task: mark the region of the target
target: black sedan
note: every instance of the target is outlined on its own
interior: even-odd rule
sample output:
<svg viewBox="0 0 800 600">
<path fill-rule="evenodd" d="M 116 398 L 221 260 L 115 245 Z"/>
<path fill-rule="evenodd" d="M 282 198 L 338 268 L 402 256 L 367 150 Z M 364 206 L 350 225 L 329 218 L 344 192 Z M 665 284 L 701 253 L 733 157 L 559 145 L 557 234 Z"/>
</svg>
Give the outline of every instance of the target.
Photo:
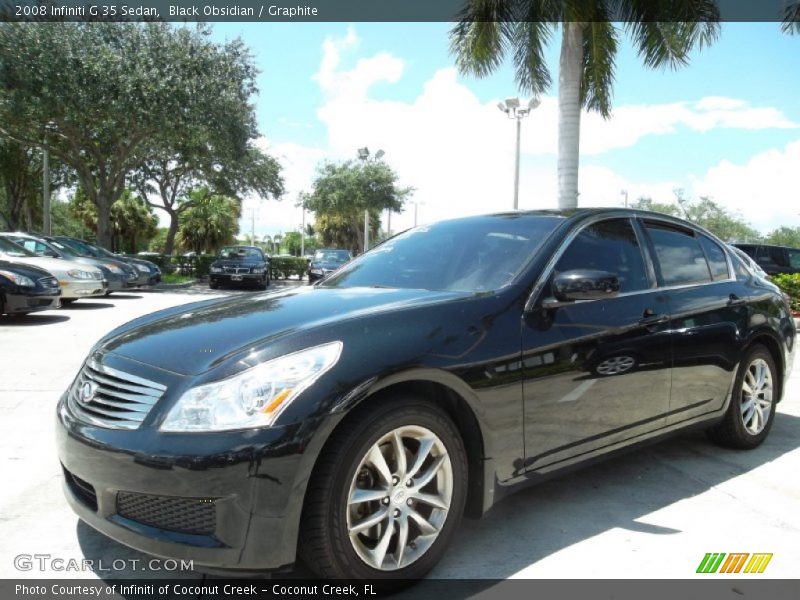
<svg viewBox="0 0 800 600">
<path fill-rule="evenodd" d="M 259 289 L 266 289 L 270 282 L 270 276 L 269 261 L 260 248 L 253 246 L 229 246 L 222 249 L 217 260 L 210 265 L 209 286 L 213 290 L 224 285 L 245 285 L 254 286 Z"/>
<path fill-rule="evenodd" d="M 18 315 L 59 308 L 61 291 L 58 280 L 46 270 L 34 266 L 17 264 L 5 261 L 0 261 L 0 314 Z"/>
<path fill-rule="evenodd" d="M 334 249 L 318 249 L 315 253 L 309 263 L 309 281 L 314 282 L 330 274 L 352 259 L 351 255 L 348 250 Z"/>
<path fill-rule="evenodd" d="M 443 222 L 405 232 L 364 254 L 318 284 L 259 296 L 209 300 L 141 317 L 100 339 L 58 405 L 57 445 L 69 504 L 92 527 L 129 546 L 163 557 L 193 558 L 197 565 L 247 570 L 287 568 L 300 556 L 321 577 L 418 579 L 442 557 L 464 514 L 477 518 L 508 493 L 579 465 L 693 427 L 703 427 L 714 442 L 733 448 L 754 449 L 769 435 L 792 363 L 796 334 L 789 308 L 776 286 L 752 274 L 717 238 L 683 220 L 623 208 L 498 214 Z"/>
</svg>

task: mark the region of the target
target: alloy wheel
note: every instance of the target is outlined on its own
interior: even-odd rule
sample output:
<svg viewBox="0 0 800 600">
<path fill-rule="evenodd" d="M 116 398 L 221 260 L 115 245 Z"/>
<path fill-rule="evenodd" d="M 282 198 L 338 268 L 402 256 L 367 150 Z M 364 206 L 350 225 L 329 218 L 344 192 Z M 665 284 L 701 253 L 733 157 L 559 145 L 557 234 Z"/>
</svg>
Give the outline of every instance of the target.
<svg viewBox="0 0 800 600">
<path fill-rule="evenodd" d="M 750 363 L 742 382 L 741 411 L 742 423 L 749 434 L 758 435 L 765 427 L 769 419 L 773 398 L 773 386 L 771 370 L 766 361 L 761 358 L 757 358 Z"/>
<path fill-rule="evenodd" d="M 347 519 L 348 537 L 357 555 L 370 567 L 383 571 L 394 571 L 408 566 L 424 555 L 437 539 L 446 521 L 453 497 L 453 468 L 446 447 L 438 436 L 428 429 L 420 426 L 402 426 L 380 437 L 367 451 L 355 472 L 348 494 Z"/>
<path fill-rule="evenodd" d="M 606 359 L 599 363 L 596 368 L 597 373 L 604 375 L 612 375 L 624 373 L 632 368 L 635 363 L 635 359 L 630 356 L 618 356 Z"/>
</svg>

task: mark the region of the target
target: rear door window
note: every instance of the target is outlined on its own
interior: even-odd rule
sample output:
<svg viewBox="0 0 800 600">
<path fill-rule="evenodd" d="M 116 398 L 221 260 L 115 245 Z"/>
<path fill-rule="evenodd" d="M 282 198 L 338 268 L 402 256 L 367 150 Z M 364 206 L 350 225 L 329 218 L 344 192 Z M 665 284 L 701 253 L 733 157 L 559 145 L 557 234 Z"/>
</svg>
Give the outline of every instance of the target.
<svg viewBox="0 0 800 600">
<path fill-rule="evenodd" d="M 711 272 L 699 240 L 691 232 L 656 223 L 650 222 L 645 225 L 648 233 L 653 243 L 657 261 L 663 284 L 668 286 L 704 283 L 712 280 Z"/>
</svg>

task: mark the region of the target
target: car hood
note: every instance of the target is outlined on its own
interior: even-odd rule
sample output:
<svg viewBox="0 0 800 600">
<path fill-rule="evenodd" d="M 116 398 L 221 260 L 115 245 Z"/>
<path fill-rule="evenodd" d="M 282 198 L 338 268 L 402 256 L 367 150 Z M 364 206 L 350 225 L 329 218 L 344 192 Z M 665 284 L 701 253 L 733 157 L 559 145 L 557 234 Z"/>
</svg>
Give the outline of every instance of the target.
<svg viewBox="0 0 800 600">
<path fill-rule="evenodd" d="M 213 300 L 172 308 L 139 318 L 110 333 L 96 346 L 96 350 L 112 353 L 182 375 L 198 374 L 213 368 L 226 359 L 245 351 L 260 349 L 271 343 L 289 336 L 303 337 L 313 330 L 339 323 L 346 319 L 362 318 L 440 303 L 472 295 L 467 293 L 373 288 L 333 288 L 305 286 L 275 293 L 239 296 L 221 301 Z"/>
<path fill-rule="evenodd" d="M 0 259 L 0 270 L 5 269 L 30 278 L 37 279 L 47 277 L 52 277 L 51 273 L 40 267 L 30 264 L 22 264 L 17 262 Z"/>
</svg>

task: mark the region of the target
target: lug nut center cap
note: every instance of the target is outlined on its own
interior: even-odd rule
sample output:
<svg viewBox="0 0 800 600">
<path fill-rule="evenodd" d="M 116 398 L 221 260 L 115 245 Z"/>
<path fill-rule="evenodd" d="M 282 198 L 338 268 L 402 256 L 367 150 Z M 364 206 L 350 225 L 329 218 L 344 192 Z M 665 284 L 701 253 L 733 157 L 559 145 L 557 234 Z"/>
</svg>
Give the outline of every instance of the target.
<svg viewBox="0 0 800 600">
<path fill-rule="evenodd" d="M 398 505 L 403 504 L 408 495 L 408 493 L 405 487 L 399 487 L 394 490 L 391 496 L 392 503 Z"/>
</svg>

